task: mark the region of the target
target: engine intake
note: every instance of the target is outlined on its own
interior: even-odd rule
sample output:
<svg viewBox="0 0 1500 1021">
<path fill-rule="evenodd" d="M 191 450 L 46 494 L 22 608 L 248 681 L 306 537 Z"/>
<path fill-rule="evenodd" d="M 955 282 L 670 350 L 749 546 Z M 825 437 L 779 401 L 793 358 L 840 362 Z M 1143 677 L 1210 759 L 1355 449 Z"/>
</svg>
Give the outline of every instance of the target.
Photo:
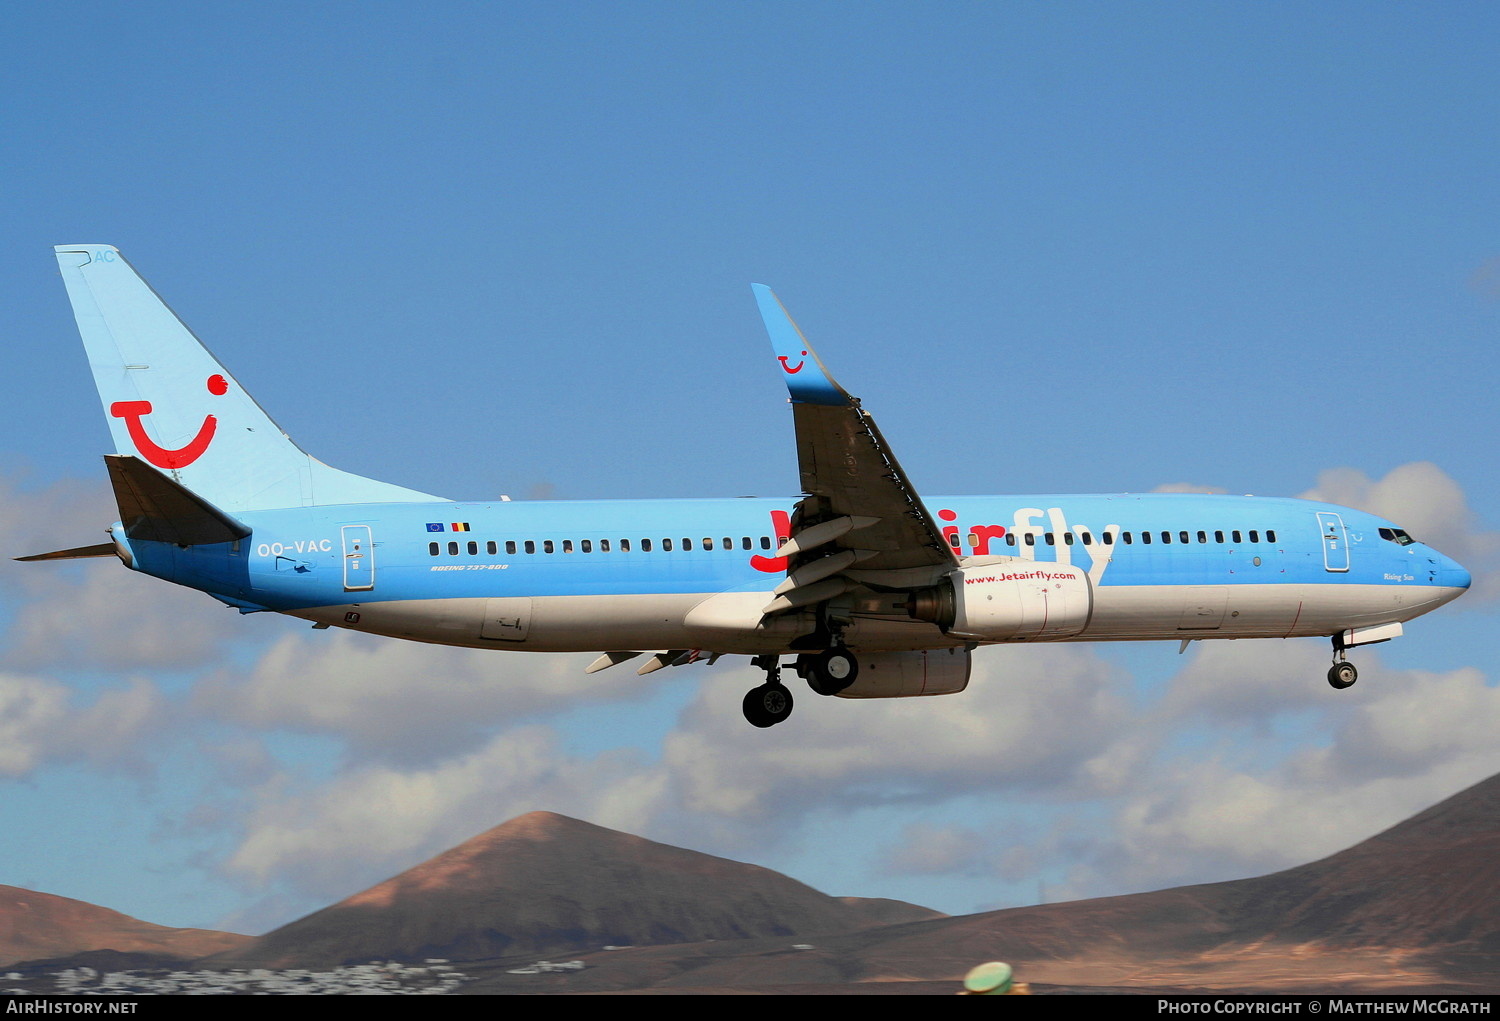
<svg viewBox="0 0 1500 1021">
<path fill-rule="evenodd" d="M 1057 639 L 1076 636 L 1086 628 L 1092 611 L 1092 584 L 1086 572 L 1074 566 L 1017 559 L 954 571 L 941 584 L 909 593 L 907 607 L 910 617 L 935 623 L 950 635 L 990 641 Z"/>
</svg>

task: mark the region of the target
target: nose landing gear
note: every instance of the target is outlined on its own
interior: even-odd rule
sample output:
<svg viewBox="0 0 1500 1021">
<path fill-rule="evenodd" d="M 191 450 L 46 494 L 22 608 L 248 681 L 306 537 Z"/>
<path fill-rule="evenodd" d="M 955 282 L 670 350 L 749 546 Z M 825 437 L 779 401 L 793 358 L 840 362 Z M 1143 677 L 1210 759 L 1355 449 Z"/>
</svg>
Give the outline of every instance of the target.
<svg viewBox="0 0 1500 1021">
<path fill-rule="evenodd" d="M 1358 676 L 1356 667 L 1346 659 L 1346 648 L 1341 640 L 1342 635 L 1337 635 L 1333 637 L 1334 653 L 1334 661 L 1327 674 L 1328 683 L 1337 690 L 1345 689 L 1355 684 Z"/>
</svg>

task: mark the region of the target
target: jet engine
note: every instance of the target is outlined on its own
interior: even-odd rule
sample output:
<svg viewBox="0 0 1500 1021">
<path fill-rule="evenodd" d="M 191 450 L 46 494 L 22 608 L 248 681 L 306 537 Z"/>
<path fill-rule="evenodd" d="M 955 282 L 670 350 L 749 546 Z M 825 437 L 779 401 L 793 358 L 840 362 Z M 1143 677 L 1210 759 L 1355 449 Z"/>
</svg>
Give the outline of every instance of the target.
<svg viewBox="0 0 1500 1021">
<path fill-rule="evenodd" d="M 948 694 L 964 691 L 969 680 L 972 654 L 965 648 L 871 653 L 859 653 L 856 677 L 852 683 L 835 693 L 842 698 L 890 698 Z"/>
<path fill-rule="evenodd" d="M 1002 562 L 966 567 L 952 573 L 940 584 L 910 593 L 907 612 L 915 619 L 936 623 L 950 636 L 987 641 L 1051 640 L 1074 637 L 1085 629 L 1092 611 L 1092 585 L 1086 571 L 1070 565 L 1005 558 Z"/>
</svg>

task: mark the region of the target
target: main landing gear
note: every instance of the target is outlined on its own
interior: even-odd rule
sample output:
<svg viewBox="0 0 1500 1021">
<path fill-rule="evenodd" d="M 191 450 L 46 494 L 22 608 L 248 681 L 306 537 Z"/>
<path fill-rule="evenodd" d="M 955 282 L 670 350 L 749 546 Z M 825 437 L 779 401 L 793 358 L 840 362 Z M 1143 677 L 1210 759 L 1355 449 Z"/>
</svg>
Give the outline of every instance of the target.
<svg viewBox="0 0 1500 1021">
<path fill-rule="evenodd" d="M 858 661 L 848 650 L 836 646 L 820 653 L 800 655 L 796 663 L 796 669 L 804 678 L 815 693 L 825 696 L 835 695 L 849 687 L 858 676 Z"/>
<path fill-rule="evenodd" d="M 743 713 L 749 723 L 759 728 L 767 728 L 782 722 L 790 716 L 793 708 L 793 700 L 790 691 L 781 683 L 779 657 L 772 654 L 754 657 L 753 664 L 767 671 L 767 681 L 746 694 L 742 704 Z"/>
<path fill-rule="evenodd" d="M 1340 690 L 1348 688 L 1356 683 L 1358 675 L 1355 666 L 1346 660 L 1346 647 L 1342 644 L 1340 635 L 1335 635 L 1333 639 L 1334 653 L 1334 661 L 1327 674 L 1328 683 L 1334 688 Z"/>
</svg>

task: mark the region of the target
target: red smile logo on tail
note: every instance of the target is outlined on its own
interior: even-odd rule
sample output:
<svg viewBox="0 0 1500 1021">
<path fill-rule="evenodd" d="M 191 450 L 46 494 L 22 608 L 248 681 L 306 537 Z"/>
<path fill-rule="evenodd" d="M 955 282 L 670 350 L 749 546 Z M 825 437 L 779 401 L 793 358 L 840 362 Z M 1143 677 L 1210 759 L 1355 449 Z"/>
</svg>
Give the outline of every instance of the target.
<svg viewBox="0 0 1500 1021">
<path fill-rule="evenodd" d="M 802 358 L 794 368 L 789 363 L 789 356 L 777 356 L 777 360 L 781 363 L 784 371 L 788 374 L 794 374 L 800 371 L 805 365 L 805 358 L 809 352 L 804 350 L 801 353 Z"/>
<path fill-rule="evenodd" d="M 150 401 L 123 401 L 110 404 L 110 414 L 114 417 L 124 419 L 131 439 L 139 453 L 152 465 L 167 470 L 183 468 L 193 463 L 206 451 L 215 434 L 218 419 L 208 414 L 196 435 L 185 445 L 176 449 L 169 449 L 159 446 L 147 433 L 142 419 L 154 410 Z M 216 373 L 206 379 L 206 387 L 212 395 L 221 396 L 228 391 L 227 379 Z"/>
</svg>

